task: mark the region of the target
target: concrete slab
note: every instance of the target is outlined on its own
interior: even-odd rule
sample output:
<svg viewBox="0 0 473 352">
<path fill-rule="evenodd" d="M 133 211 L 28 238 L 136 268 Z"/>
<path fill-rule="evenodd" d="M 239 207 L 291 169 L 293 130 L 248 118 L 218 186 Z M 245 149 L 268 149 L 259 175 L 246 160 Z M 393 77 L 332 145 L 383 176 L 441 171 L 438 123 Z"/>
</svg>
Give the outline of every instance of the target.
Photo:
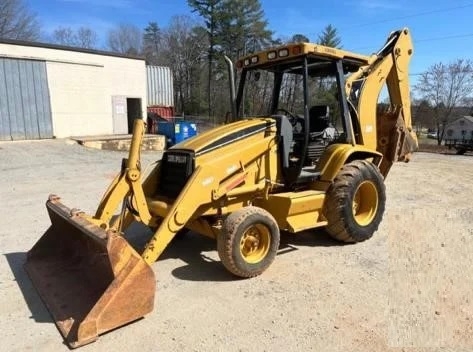
<svg viewBox="0 0 473 352">
<path fill-rule="evenodd" d="M 86 147 L 107 150 L 129 150 L 132 136 L 130 133 L 125 135 L 111 135 L 89 136 L 79 136 L 71 137 L 71 139 Z M 166 137 L 162 135 L 146 134 L 144 137 L 142 145 L 142 150 L 163 151 L 166 147 Z"/>
</svg>

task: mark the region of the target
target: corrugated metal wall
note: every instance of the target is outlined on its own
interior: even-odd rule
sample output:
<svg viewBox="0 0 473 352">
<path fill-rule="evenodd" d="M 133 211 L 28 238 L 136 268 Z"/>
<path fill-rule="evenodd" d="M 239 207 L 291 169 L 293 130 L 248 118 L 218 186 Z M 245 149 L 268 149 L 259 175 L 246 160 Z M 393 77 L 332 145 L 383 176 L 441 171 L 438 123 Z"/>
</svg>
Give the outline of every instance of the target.
<svg viewBox="0 0 473 352">
<path fill-rule="evenodd" d="M 160 106 L 173 107 L 174 105 L 173 82 L 172 73 L 169 67 L 155 66 L 147 66 L 147 96 L 148 106 Z"/>
<path fill-rule="evenodd" d="M 53 134 L 50 101 L 46 68 L 46 63 L 42 61 L 0 58 L 0 140 L 16 140 L 33 139 L 52 138 Z"/>
</svg>

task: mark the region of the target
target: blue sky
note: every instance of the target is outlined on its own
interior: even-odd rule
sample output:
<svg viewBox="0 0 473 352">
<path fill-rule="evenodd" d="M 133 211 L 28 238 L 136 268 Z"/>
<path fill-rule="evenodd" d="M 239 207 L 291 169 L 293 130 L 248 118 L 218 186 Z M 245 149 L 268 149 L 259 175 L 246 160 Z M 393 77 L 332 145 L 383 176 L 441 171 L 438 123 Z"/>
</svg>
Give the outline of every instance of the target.
<svg viewBox="0 0 473 352">
<path fill-rule="evenodd" d="M 473 16 L 473 1 L 391 0 L 333 0 L 328 2 L 304 0 L 260 0 L 270 27 L 278 37 L 289 37 L 297 33 L 303 34 L 315 41 L 319 32 L 328 24 L 332 24 L 338 29 L 344 49 L 367 54 L 374 52 L 380 47 L 391 30 L 406 27 L 410 27 L 415 46 L 415 54 L 411 67 L 411 73 L 423 72 L 431 65 L 438 62 L 448 62 L 458 58 L 473 59 L 473 27 L 471 23 Z M 51 32 L 59 26 L 68 26 L 72 27 L 87 26 L 96 30 L 103 41 L 109 29 L 120 23 L 131 23 L 143 29 L 151 20 L 157 22 L 160 27 L 166 27 L 173 15 L 188 15 L 199 20 L 198 16 L 192 13 L 185 0 L 33 0 L 24 0 L 37 15 L 46 33 Z"/>
</svg>

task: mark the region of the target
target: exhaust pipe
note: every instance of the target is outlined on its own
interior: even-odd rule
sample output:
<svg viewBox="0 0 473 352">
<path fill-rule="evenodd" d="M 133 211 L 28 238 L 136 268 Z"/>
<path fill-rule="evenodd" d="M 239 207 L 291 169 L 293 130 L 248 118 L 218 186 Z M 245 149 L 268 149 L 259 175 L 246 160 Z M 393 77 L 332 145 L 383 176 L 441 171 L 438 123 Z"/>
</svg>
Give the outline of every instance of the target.
<svg viewBox="0 0 473 352">
<path fill-rule="evenodd" d="M 237 119 L 236 98 L 235 80 L 234 67 L 233 63 L 229 57 L 225 55 L 224 56 L 225 60 L 227 64 L 227 67 L 229 76 L 230 94 L 230 103 L 231 107 L 232 121 L 234 121 Z"/>
</svg>

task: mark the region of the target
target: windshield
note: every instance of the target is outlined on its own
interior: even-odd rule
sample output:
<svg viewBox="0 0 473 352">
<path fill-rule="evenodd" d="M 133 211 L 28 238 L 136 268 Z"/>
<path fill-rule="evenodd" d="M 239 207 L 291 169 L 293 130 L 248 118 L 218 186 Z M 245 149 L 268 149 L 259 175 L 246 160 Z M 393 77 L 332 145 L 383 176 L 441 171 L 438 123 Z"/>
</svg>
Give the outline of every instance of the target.
<svg viewBox="0 0 473 352">
<path fill-rule="evenodd" d="M 258 116 L 266 116 L 271 115 L 271 106 L 274 83 L 274 73 L 269 71 L 256 69 L 254 70 L 250 70 L 244 71 L 240 77 L 239 102 L 239 115 L 244 118 Z"/>
<path fill-rule="evenodd" d="M 239 110 L 239 115 L 244 118 L 250 117 L 267 116 L 281 114 L 286 115 L 289 113 L 295 116 L 304 117 L 304 83 L 302 69 L 296 70 L 293 64 L 290 68 L 280 69 L 272 67 L 271 70 L 255 69 L 250 69 L 244 70 L 240 76 L 240 81 L 237 102 Z M 326 71 L 322 74 L 315 69 L 309 70 L 309 74 L 307 82 L 308 92 L 308 110 L 313 106 L 328 106 L 328 117 L 332 125 L 341 129 L 342 124 L 339 104 L 337 98 L 337 86 L 335 73 L 329 75 Z"/>
</svg>

